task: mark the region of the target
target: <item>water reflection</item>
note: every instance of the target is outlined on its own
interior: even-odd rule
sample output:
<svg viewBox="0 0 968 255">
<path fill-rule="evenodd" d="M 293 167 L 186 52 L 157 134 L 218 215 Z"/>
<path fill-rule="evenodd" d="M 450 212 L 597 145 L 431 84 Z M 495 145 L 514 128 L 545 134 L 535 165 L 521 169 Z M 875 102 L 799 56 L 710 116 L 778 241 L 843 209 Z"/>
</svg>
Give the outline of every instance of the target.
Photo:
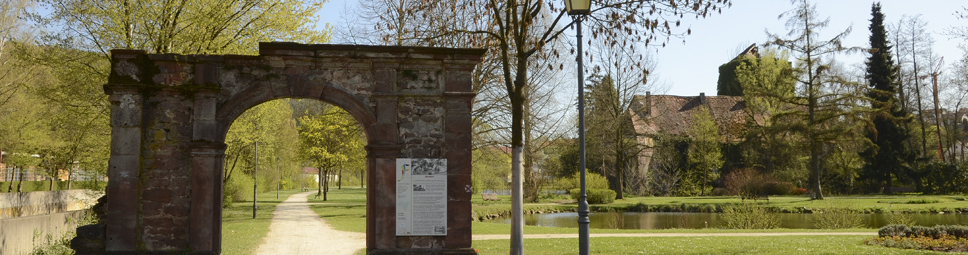
<svg viewBox="0 0 968 255">
<path fill-rule="evenodd" d="M 589 214 L 591 228 L 608 229 L 668 229 L 677 228 L 682 229 L 721 228 L 723 224 L 719 213 L 685 213 L 651 212 L 647 213 L 631 212 L 626 213 L 614 212 L 606 213 L 593 213 Z M 577 228 L 577 213 L 570 213 L 534 214 L 524 216 L 526 225 L 558 227 L 570 227 Z M 919 225 L 925 226 L 944 225 L 963 225 L 968 224 L 968 214 L 910 214 L 911 218 Z M 815 228 L 814 223 L 815 214 L 798 214 L 784 213 L 780 215 L 780 228 L 801 229 L 808 229 Z M 859 216 L 864 227 L 873 228 L 880 228 L 888 223 L 886 214 L 863 214 Z M 495 219 L 487 222 L 494 222 L 510 224 L 510 219 Z"/>
</svg>

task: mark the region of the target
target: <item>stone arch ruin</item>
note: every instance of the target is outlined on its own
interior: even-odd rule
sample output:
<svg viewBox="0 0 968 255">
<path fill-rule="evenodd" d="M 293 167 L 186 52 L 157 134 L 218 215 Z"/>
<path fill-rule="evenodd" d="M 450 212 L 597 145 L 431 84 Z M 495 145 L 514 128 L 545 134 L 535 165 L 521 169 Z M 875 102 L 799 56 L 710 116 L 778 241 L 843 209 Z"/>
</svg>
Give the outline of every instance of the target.
<svg viewBox="0 0 968 255">
<path fill-rule="evenodd" d="M 225 147 L 224 140 L 228 127 L 243 111 L 260 103 L 279 98 L 314 98 L 341 107 L 353 115 L 364 127 L 367 137 L 367 249 L 369 254 L 477 254 L 471 247 L 471 142 L 472 72 L 485 50 L 341 45 L 310 45 L 290 43 L 261 43 L 259 56 L 147 54 L 138 50 L 113 50 L 109 80 L 104 87 L 111 103 L 111 156 L 109 162 L 106 213 L 101 221 L 103 244 L 99 249 L 87 251 L 79 250 L 78 254 L 220 254 L 222 174 Z M 395 162 L 397 158 L 447 158 L 446 196 L 447 236 L 397 236 L 395 226 Z"/>
</svg>

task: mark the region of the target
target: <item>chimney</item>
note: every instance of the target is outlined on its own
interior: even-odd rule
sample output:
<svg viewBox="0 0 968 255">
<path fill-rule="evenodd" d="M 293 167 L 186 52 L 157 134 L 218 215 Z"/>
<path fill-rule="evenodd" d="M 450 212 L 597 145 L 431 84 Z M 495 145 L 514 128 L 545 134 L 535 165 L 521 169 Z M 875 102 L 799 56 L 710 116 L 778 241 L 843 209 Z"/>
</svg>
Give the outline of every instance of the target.
<svg viewBox="0 0 968 255">
<path fill-rule="evenodd" d="M 647 91 L 646 94 L 645 107 L 645 111 L 646 115 L 651 117 L 651 112 L 652 105 L 651 92 Z"/>
<path fill-rule="evenodd" d="M 703 92 L 701 92 L 699 96 L 700 104 L 701 105 L 705 105 L 707 104 L 706 99 L 705 93 Z"/>
</svg>

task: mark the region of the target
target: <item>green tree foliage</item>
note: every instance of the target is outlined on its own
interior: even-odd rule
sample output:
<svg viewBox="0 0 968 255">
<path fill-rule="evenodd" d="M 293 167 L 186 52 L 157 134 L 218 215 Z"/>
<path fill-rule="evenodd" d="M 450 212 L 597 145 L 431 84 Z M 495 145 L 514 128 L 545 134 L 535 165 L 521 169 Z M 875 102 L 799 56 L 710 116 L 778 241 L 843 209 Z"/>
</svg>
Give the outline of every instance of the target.
<svg viewBox="0 0 968 255">
<path fill-rule="evenodd" d="M 910 134 L 906 127 L 909 122 L 908 113 L 902 109 L 897 98 L 898 68 L 895 64 L 891 51 L 892 47 L 887 38 L 887 32 L 883 25 L 884 17 L 879 3 L 873 3 L 872 8 L 870 29 L 871 30 L 869 56 L 866 62 L 867 67 L 866 76 L 868 84 L 871 88 L 867 93 L 873 110 L 870 115 L 871 128 L 868 127 L 866 137 L 874 144 L 861 153 L 865 160 L 864 170 L 861 178 L 869 180 L 876 183 L 870 191 L 889 193 L 894 178 L 903 179 L 909 174 L 915 156 L 907 144 Z"/>
<path fill-rule="evenodd" d="M 744 94 L 741 86 L 739 82 L 736 78 L 736 68 L 741 64 L 746 64 L 748 65 L 755 61 L 755 57 L 744 56 L 740 56 L 720 66 L 719 67 L 719 77 L 717 83 L 717 95 L 724 96 L 741 96 Z"/>
<path fill-rule="evenodd" d="M 39 153 L 44 142 L 48 140 L 49 133 L 44 128 L 44 124 L 41 120 L 42 109 L 31 102 L 37 100 L 27 93 L 18 93 L 12 95 L 7 104 L 0 109 L 0 147 L 7 154 L 2 156 L 4 164 L 14 169 L 21 177 L 15 177 L 12 172 L 7 178 L 20 178 L 22 184 L 23 173 L 30 167 L 39 166 L 41 162 L 34 154 Z M 19 183 L 16 192 L 21 192 Z M 9 189 L 14 189 L 12 184 Z"/>
<path fill-rule="evenodd" d="M 50 15 L 42 17 L 41 22 L 60 27 L 61 31 L 48 35 L 55 43 L 89 52 L 96 52 L 106 57 L 110 49 L 120 48 L 133 49 L 143 49 L 153 53 L 204 54 L 247 54 L 256 53 L 258 42 L 271 41 L 328 42 L 328 29 L 318 29 L 313 25 L 319 20 L 315 14 L 322 8 L 324 0 L 304 0 L 292 1 L 276 0 L 254 1 L 214 0 L 82 1 L 66 0 L 43 0 L 42 5 L 51 11 Z"/>
<path fill-rule="evenodd" d="M 115 1 L 45 0 L 40 3 L 45 12 L 31 15 L 34 24 L 38 25 L 41 40 L 19 42 L 15 54 L 22 62 L 34 65 L 19 67 L 25 70 L 42 70 L 49 79 L 33 82 L 31 91 L 37 94 L 45 106 L 42 124 L 53 133 L 41 151 L 51 159 L 48 169 L 64 168 L 67 162 L 79 162 L 82 169 L 106 170 L 110 137 L 109 116 L 109 104 L 102 88 L 110 68 L 108 51 L 118 48 L 146 50 L 150 53 L 205 54 L 254 54 L 257 49 L 257 41 L 291 41 L 318 43 L 328 40 L 329 31 L 311 26 L 317 20 L 315 13 L 321 8 L 324 1 L 284 1 L 280 0 L 258 1 L 183 0 Z M 0 100 L 5 94 L 6 89 L 0 89 Z"/>
<path fill-rule="evenodd" d="M 796 81 L 789 60 L 789 53 L 766 49 L 760 58 L 740 63 L 735 69 L 736 80 L 743 89 L 745 96 L 748 132 L 744 144 L 746 153 L 744 157 L 747 165 L 762 170 L 766 173 L 775 175 L 784 180 L 791 181 L 797 178 L 805 169 L 806 159 L 797 144 L 803 143 L 803 136 L 791 131 L 791 127 L 801 122 L 796 115 L 801 109 L 797 108 L 793 102 L 798 101 L 795 91 Z"/>
<path fill-rule="evenodd" d="M 824 90 L 824 85 L 849 84 L 842 77 L 834 75 L 831 71 L 831 55 L 851 50 L 842 46 L 842 39 L 850 32 L 850 28 L 827 39 L 820 39 L 820 31 L 828 25 L 828 20 L 821 20 L 818 16 L 815 5 L 809 3 L 805 0 L 792 0 L 797 6 L 779 17 L 789 16 L 785 26 L 789 29 L 786 37 L 768 33 L 769 45 L 774 45 L 793 53 L 797 59 L 793 75 L 801 86 L 797 100 L 791 103 L 804 108 L 805 112 L 795 113 L 803 120 L 802 125 L 791 126 L 792 130 L 800 132 L 805 136 L 809 152 L 809 188 L 814 199 L 824 199 L 821 187 L 821 176 L 822 148 L 824 144 L 851 135 L 849 126 L 837 125 L 839 120 L 852 117 L 852 110 L 857 107 L 852 100 L 860 96 L 852 94 L 835 94 Z"/>
<path fill-rule="evenodd" d="M 719 67 L 719 79 L 717 83 L 718 95 L 735 96 L 745 96 L 747 89 L 756 89 L 758 93 L 769 92 L 793 94 L 794 90 L 794 81 L 792 75 L 792 64 L 787 60 L 788 56 L 785 53 L 779 54 L 774 50 L 768 49 L 762 56 L 747 54 L 740 55 L 729 62 Z"/>
<path fill-rule="evenodd" d="M 682 193 L 689 195 L 707 195 L 707 190 L 712 188 L 711 183 L 719 178 L 719 169 L 724 163 L 721 147 L 723 139 L 717 124 L 714 120 L 707 106 L 702 106 L 692 115 L 692 126 L 689 131 L 691 139 L 687 161 L 689 165 L 688 171 L 683 177 L 680 188 Z"/>
<path fill-rule="evenodd" d="M 634 137 L 634 130 L 629 114 L 630 96 L 627 87 L 616 84 L 611 76 L 592 75 L 587 89 L 591 91 L 586 94 L 588 104 L 586 108 L 588 115 L 588 131 L 586 135 L 588 142 L 587 148 L 590 162 L 598 162 L 602 164 L 589 164 L 589 169 L 600 168 L 599 172 L 613 176 L 614 181 L 612 189 L 617 193 L 616 198 L 621 200 L 624 196 L 626 176 L 637 168 L 638 163 L 637 156 L 640 148 Z"/>
<path fill-rule="evenodd" d="M 319 182 L 321 186 L 318 190 L 318 194 L 323 196 L 325 202 L 328 189 L 328 176 L 334 171 L 347 166 L 352 160 L 363 160 L 357 157 L 364 154 L 362 153 L 365 140 L 361 138 L 362 129 L 353 117 L 347 112 L 335 106 L 330 106 L 325 109 L 322 114 L 313 116 L 305 116 L 300 119 L 299 134 L 299 157 L 320 169 Z"/>
<path fill-rule="evenodd" d="M 299 166 L 296 153 L 297 149 L 293 145 L 298 143 L 298 133 L 295 120 L 291 118 L 294 111 L 290 108 L 289 99 L 277 99 L 260 104 L 244 112 L 232 123 L 227 132 L 225 140 L 226 146 L 226 162 L 222 181 L 227 184 L 240 173 L 245 174 L 247 179 L 252 179 L 255 168 L 255 143 L 258 142 L 259 169 L 257 178 L 265 191 L 277 187 L 276 182 L 284 180 L 288 183 L 293 183 L 293 179 L 298 177 Z"/>
<path fill-rule="evenodd" d="M 687 174 L 688 160 L 690 141 L 688 137 L 661 132 L 652 138 L 654 144 L 651 149 L 653 153 L 649 168 L 649 192 L 655 195 L 668 196 L 681 195 L 680 191 L 684 180 Z"/>
<path fill-rule="evenodd" d="M 30 39 L 30 29 L 20 18 L 23 12 L 30 9 L 33 1 L 25 0 L 8 0 L 0 2 L 0 152 L 8 155 L 0 155 L 0 162 L 15 169 L 24 170 L 28 166 L 37 166 L 36 162 L 32 162 L 33 158 L 24 158 L 20 155 L 29 155 L 39 152 L 40 143 L 45 139 L 48 134 L 43 127 L 42 112 L 45 107 L 35 103 L 38 99 L 32 91 L 30 85 L 40 74 L 36 68 L 27 68 L 28 64 L 16 57 L 14 44 Z M 14 173 L 7 173 L 6 178 L 13 178 Z"/>
<path fill-rule="evenodd" d="M 476 194 L 486 190 L 505 190 L 508 188 L 507 184 L 510 171 L 510 155 L 507 153 L 496 148 L 483 148 L 472 151 L 472 165 L 473 169 L 472 174 L 472 185 L 474 193 Z"/>
<path fill-rule="evenodd" d="M 25 64 L 19 62 L 17 58 L 12 54 L 14 47 L 11 47 L 17 42 L 22 42 L 30 39 L 29 29 L 20 18 L 21 14 L 32 7 L 32 1 L 28 0 L 7 0 L 0 3 L 0 108 L 10 101 L 13 95 L 25 89 L 30 80 L 35 73 L 33 69 L 29 68 L 24 68 Z"/>
</svg>

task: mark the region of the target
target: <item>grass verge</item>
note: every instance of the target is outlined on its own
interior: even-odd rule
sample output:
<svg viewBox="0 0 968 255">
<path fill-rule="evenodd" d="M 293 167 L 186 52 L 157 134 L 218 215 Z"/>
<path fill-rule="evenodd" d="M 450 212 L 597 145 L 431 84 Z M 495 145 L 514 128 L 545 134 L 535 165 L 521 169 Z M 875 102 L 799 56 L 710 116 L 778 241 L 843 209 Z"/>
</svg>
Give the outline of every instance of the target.
<svg viewBox="0 0 968 255">
<path fill-rule="evenodd" d="M 340 189 L 332 188 L 327 195 L 327 201 L 323 201 L 321 197 L 316 198 L 314 193 L 307 198 L 310 203 L 310 209 L 318 214 L 327 221 L 330 226 L 337 230 L 344 231 L 366 233 L 366 221 L 365 217 L 366 211 L 366 189 L 356 187 L 354 188 L 347 187 Z"/>
<path fill-rule="evenodd" d="M 232 254 L 245 255 L 254 254 L 259 245 L 269 232 L 269 228 L 275 207 L 291 195 L 301 191 L 295 190 L 288 190 L 279 192 L 279 199 L 276 198 L 276 192 L 261 193 L 257 195 L 257 216 L 254 220 L 252 217 L 252 205 L 251 200 L 233 203 L 233 205 L 227 208 L 223 208 L 222 219 L 222 254 Z"/>
<path fill-rule="evenodd" d="M 952 254 L 926 251 L 905 250 L 867 245 L 863 242 L 873 236 L 777 236 L 761 237 L 739 236 L 719 236 L 715 237 L 625 237 L 591 238 L 591 254 L 835 254 Z M 311 208 L 338 231 L 365 232 L 365 189 L 355 188 L 345 188 L 341 190 L 332 190 L 328 195 L 328 202 L 310 196 Z M 771 233 L 786 232 L 876 232 L 877 229 L 855 228 L 853 229 L 776 229 L 754 230 L 698 229 L 635 230 L 591 229 L 590 233 L 736 233 L 767 232 Z M 524 244 L 526 254 L 577 254 L 577 239 L 571 238 L 562 239 L 527 239 Z M 653 199 L 660 203 L 680 205 L 684 202 L 701 201 L 705 204 L 730 204 L 738 202 L 739 198 L 633 198 L 630 205 L 649 199 Z M 508 240 L 480 240 L 473 242 L 472 246 L 480 251 L 480 254 L 508 254 L 510 245 Z M 476 212 L 499 212 L 510 208 L 509 197 L 503 197 L 501 202 L 481 201 L 480 195 L 471 200 Z M 510 228 L 508 224 L 477 222 L 473 222 L 472 228 L 475 235 L 488 234 L 510 234 Z M 566 228 L 531 226 L 525 226 L 524 234 L 566 234 L 577 233 L 577 228 Z M 765 205 L 802 203 L 805 198 L 773 198 Z M 542 209 L 561 209 L 570 205 L 550 204 L 528 204 L 525 208 Z M 855 199 L 868 200 L 863 198 L 845 198 L 844 202 L 824 203 L 812 203 L 818 205 L 836 207 Z M 892 198 L 876 197 L 869 200 L 883 200 Z M 918 198 L 895 198 L 906 201 Z M 912 203 L 903 205 L 926 205 Z"/>
<path fill-rule="evenodd" d="M 768 237 L 728 236 L 726 237 L 625 237 L 591 238 L 589 244 L 590 254 L 819 254 L 842 255 L 869 254 L 873 255 L 906 254 L 951 254 L 951 253 L 905 250 L 865 245 L 864 240 L 871 237 L 859 236 L 774 236 Z M 524 250 L 526 254 L 548 255 L 577 254 L 578 240 L 573 238 L 567 239 L 527 239 L 524 243 Z M 479 250 L 479 254 L 508 254 L 510 245 L 508 240 L 473 241 L 473 247 Z"/>
</svg>

